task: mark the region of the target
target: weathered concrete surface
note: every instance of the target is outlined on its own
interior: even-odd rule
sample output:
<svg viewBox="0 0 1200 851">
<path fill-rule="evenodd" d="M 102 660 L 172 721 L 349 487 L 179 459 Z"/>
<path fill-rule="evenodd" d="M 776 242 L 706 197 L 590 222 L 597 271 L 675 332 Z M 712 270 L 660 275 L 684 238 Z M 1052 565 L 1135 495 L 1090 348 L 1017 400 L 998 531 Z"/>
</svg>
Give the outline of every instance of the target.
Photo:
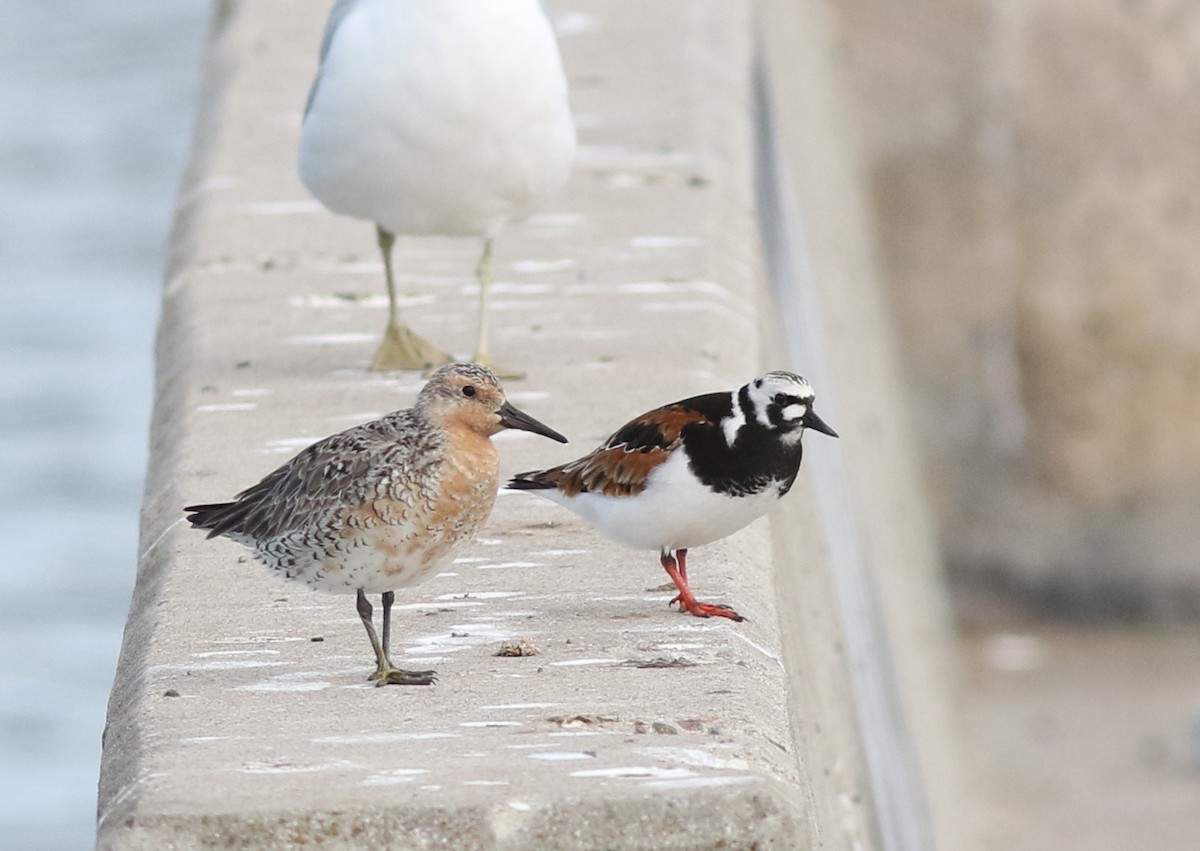
<svg viewBox="0 0 1200 851">
<path fill-rule="evenodd" d="M 958 664 L 939 558 L 908 420 L 911 398 L 902 379 L 890 305 L 873 240 L 860 158 L 843 82 L 833 61 L 833 32 L 826 4 L 760 0 L 766 96 L 772 99 L 765 179 L 759 181 L 780 197 L 764 202 L 768 251 L 779 297 L 788 307 L 782 311 L 787 356 L 829 392 L 822 400 L 846 426 L 837 447 L 809 458 L 810 472 L 820 494 L 816 512 L 829 545 L 825 580 L 832 583 L 845 627 L 846 650 L 884 848 L 975 848 L 974 815 L 960 757 L 960 732 L 954 693 Z M 790 570 L 780 584 L 794 581 Z"/>
<path fill-rule="evenodd" d="M 976 576 L 989 574 L 1058 608 L 1087 613 L 1195 615 L 1200 609 L 1195 508 L 1200 500 L 1200 258 L 1200 147 L 1200 81 L 1195 44 L 1200 8 L 1180 3 L 1047 3 L 926 0 L 900 4 L 837 1 L 840 66 L 848 71 L 866 140 L 880 239 L 919 406 L 915 406 L 941 522 L 945 552 L 953 565 Z"/>
<path fill-rule="evenodd" d="M 649 849 L 875 847 L 878 838 L 829 583 L 809 583 L 811 620 L 785 612 L 792 676 L 785 675 L 772 575 L 773 555 L 765 523 L 692 554 L 693 583 L 701 597 L 735 602 L 747 623 L 703 621 L 671 613 L 655 556 L 618 550 L 550 503 L 524 494 L 503 495 L 486 532 L 447 573 L 399 595 L 394 646 L 398 659 L 440 671 L 435 688 L 375 688 L 364 681 L 371 661 L 351 600 L 285 585 L 248 560 L 240 547 L 183 528 L 181 505 L 232 495 L 312 440 L 411 401 L 420 378 L 374 376 L 365 370 L 384 317 L 381 273 L 369 224 L 335 218 L 306 196 L 293 173 L 295 141 L 326 3 L 322 0 L 222 4 L 197 159 L 185 182 L 159 344 L 159 385 L 139 578 L 110 710 L 100 791 L 100 848 L 269 847 L 298 842 L 332 847 Z M 509 398 L 573 438 L 571 448 L 514 434 L 500 446 L 506 472 L 574 457 L 634 413 L 689 393 L 738 385 L 761 369 L 765 297 L 752 194 L 751 24 L 748 7 L 711 0 L 605 0 L 580 12 L 550 4 L 557 11 L 582 144 L 575 176 L 558 202 L 498 241 L 496 357 L 529 372 Z M 397 266 L 412 324 L 438 343 L 466 351 L 474 334 L 473 243 L 423 241 L 398 244 Z M 817 565 L 826 548 L 804 475 L 781 515 L 790 530 L 810 530 L 786 564 Z M 524 638 L 540 653 L 513 659 L 493 655 L 503 641 Z M 830 448 L 810 438 L 809 457 Z"/>
</svg>

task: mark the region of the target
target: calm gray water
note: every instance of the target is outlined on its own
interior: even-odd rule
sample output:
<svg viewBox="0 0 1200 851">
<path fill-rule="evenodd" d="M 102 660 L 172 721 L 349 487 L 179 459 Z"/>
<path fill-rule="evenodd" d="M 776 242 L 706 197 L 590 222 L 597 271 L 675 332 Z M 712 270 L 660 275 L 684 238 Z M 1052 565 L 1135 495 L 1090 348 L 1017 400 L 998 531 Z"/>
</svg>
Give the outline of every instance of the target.
<svg viewBox="0 0 1200 851">
<path fill-rule="evenodd" d="M 175 187 L 189 144 L 209 0 L 8 0 L 0 24 L 0 541 L 0 825 L 0 846 L 30 851 L 89 848 L 93 843 L 96 782 L 106 704 L 135 569 L 137 520 L 152 388 L 152 341 L 157 314 L 161 270 Z"/>
</svg>

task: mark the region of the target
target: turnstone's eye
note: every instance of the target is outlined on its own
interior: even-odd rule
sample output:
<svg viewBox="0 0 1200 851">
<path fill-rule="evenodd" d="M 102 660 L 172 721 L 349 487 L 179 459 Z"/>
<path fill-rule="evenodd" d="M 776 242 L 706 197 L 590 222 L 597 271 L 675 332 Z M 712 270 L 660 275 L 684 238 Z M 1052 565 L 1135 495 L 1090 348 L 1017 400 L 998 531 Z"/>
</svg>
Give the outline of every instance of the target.
<svg viewBox="0 0 1200 851">
<path fill-rule="evenodd" d="M 774 403 L 782 406 L 787 404 L 788 398 L 786 394 L 782 393 L 777 393 L 773 399 Z"/>
<path fill-rule="evenodd" d="M 468 384 L 463 387 L 462 390 L 463 395 L 469 398 L 476 396 L 476 388 L 473 386 Z"/>
</svg>

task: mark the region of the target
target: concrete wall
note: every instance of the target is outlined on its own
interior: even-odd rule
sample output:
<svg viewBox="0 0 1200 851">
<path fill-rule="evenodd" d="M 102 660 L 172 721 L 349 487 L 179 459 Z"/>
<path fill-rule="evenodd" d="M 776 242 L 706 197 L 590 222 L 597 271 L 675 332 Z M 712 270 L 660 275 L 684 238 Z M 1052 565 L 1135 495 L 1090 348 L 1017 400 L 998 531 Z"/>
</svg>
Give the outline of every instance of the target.
<svg viewBox="0 0 1200 851">
<path fill-rule="evenodd" d="M 871 0 L 837 3 L 837 66 L 850 77 L 872 185 L 874 213 L 917 403 L 914 407 L 948 558 L 961 575 L 995 579 L 1047 605 L 1084 614 L 1195 614 L 1200 611 L 1200 574 L 1193 514 L 1200 503 L 1200 222 L 1200 150 L 1195 143 L 1200 117 L 1200 66 L 1196 46 L 1200 8 L 1187 3 L 1051 3 L 926 0 L 901 5 Z"/>
<path fill-rule="evenodd" d="M 910 468 L 902 416 L 850 386 L 856 367 L 886 375 L 887 343 L 855 351 L 821 343 L 829 309 L 842 333 L 857 319 L 841 300 L 867 306 L 872 329 L 887 323 L 875 290 L 829 272 L 840 294 L 812 293 L 823 306 L 804 320 L 819 390 L 848 446 L 808 438 L 808 460 L 846 453 L 815 478 L 807 470 L 773 519 L 691 554 L 692 580 L 698 596 L 735 603 L 746 623 L 694 619 L 669 611 L 656 556 L 618 549 L 550 503 L 525 494 L 503 494 L 486 531 L 448 572 L 398 595 L 394 656 L 441 673 L 436 687 L 376 689 L 365 681 L 371 662 L 351 600 L 283 585 L 228 541 L 208 541 L 182 524 L 182 504 L 231 496 L 314 439 L 411 402 L 421 378 L 365 371 L 385 310 L 371 226 L 330 215 L 308 197 L 294 175 L 295 140 L 327 3 L 318 0 L 219 5 L 196 155 L 184 181 L 159 334 L 158 387 L 139 576 L 110 708 L 100 786 L 98 844 L 104 849 L 285 846 L 489 849 L 928 848 L 927 796 L 943 837 L 946 813 L 961 813 L 952 783 L 952 735 L 928 735 L 947 707 L 946 639 L 934 562 Z M 754 30 L 751 6 L 711 0 L 597 0 L 581 10 L 554 2 L 582 144 L 574 178 L 557 201 L 499 239 L 495 356 L 529 374 L 509 387 L 510 399 L 573 438 L 570 448 L 516 434 L 500 441 L 505 473 L 575 457 L 636 412 L 695 392 L 732 387 L 787 358 L 762 254 L 753 166 L 763 133 L 754 96 Z M 397 267 L 412 323 L 437 342 L 465 352 L 473 342 L 473 243 L 415 239 L 398 244 Z M 877 496 L 909 504 L 901 534 L 889 534 L 870 510 Z M 501 642 L 522 639 L 537 655 L 496 657 Z M 897 599 L 889 592 L 906 570 L 912 578 Z M 862 223 L 816 208 L 860 232 Z M 837 523 L 849 511 L 867 526 Z"/>
</svg>

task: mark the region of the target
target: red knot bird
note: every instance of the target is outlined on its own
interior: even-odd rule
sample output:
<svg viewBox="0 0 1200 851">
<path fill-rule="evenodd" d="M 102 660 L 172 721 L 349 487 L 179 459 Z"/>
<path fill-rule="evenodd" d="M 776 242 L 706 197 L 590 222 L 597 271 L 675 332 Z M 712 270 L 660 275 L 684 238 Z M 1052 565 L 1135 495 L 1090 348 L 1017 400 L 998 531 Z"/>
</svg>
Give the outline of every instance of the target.
<svg viewBox="0 0 1200 851">
<path fill-rule="evenodd" d="M 394 589 L 419 583 L 441 568 L 477 532 L 491 512 L 498 490 L 499 462 L 491 436 L 506 428 L 526 430 L 565 443 L 565 437 L 508 403 L 495 373 L 478 364 L 454 363 L 435 370 L 412 406 L 316 442 L 229 502 L 187 506 L 191 525 L 209 531 L 207 537 L 225 536 L 252 549 L 256 558 L 281 576 L 319 590 L 357 595 L 357 609 L 376 657 L 375 684 L 430 684 L 435 677 L 433 671 L 405 671 L 394 666 L 388 654 Z M 382 593 L 382 639 L 374 628 L 372 606 L 366 594 Z"/>
<path fill-rule="evenodd" d="M 554 468 L 519 474 L 507 484 L 511 488 L 535 491 L 578 514 L 605 535 L 631 548 L 656 550 L 679 593 L 669 602 L 698 617 L 720 616 L 737 621 L 743 620 L 731 607 L 698 602 L 689 588 L 686 557 L 688 549 L 724 538 L 766 513 L 793 485 L 801 463 L 803 430 L 810 428 L 836 438 L 837 434 L 813 411 L 814 393 L 807 381 L 792 372 L 771 371 L 737 390 L 696 396 L 649 411 L 625 424 L 589 455 Z"/>
<path fill-rule="evenodd" d="M 299 176 L 312 194 L 333 212 L 376 222 L 389 299 L 389 320 L 372 366 L 376 370 L 423 369 L 451 359 L 400 321 L 392 262 L 392 248 L 396 234 L 482 237 L 484 249 L 476 271 L 479 284 L 479 333 L 474 361 L 490 365 L 488 304 L 493 276 L 492 242 L 505 223 L 524 218 L 567 180 L 577 141 L 569 106 L 567 84 L 553 28 L 539 0 L 339 0 L 332 7 L 320 49 L 320 66 L 306 106 L 299 151 Z"/>
</svg>

